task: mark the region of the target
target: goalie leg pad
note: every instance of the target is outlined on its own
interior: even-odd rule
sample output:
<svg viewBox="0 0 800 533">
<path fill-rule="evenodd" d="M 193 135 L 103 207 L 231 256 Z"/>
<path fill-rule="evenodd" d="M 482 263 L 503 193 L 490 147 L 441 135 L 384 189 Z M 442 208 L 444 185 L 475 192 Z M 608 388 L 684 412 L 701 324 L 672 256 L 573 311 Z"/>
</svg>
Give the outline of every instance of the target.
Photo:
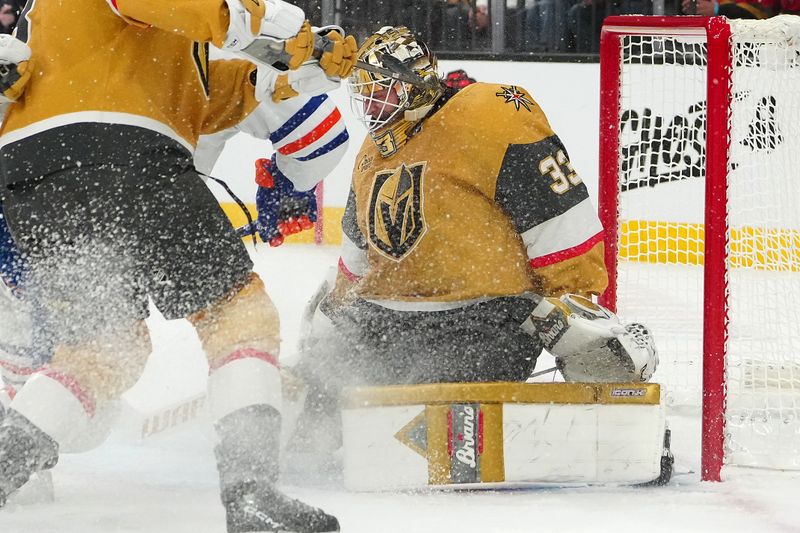
<svg viewBox="0 0 800 533">
<path fill-rule="evenodd" d="M 461 383 L 346 389 L 343 395 L 344 480 L 348 489 L 371 491 L 413 489 L 429 486 L 447 487 L 494 488 L 497 483 L 608 483 L 637 484 L 654 480 L 660 476 L 664 446 L 665 418 L 658 384 Z"/>
</svg>

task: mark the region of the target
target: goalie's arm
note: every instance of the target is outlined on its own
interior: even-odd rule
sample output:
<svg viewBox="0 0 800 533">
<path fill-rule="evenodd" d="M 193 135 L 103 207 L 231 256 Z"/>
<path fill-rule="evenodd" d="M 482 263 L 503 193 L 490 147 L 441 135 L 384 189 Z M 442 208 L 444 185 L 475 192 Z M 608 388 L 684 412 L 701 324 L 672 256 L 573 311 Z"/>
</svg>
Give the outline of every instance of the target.
<svg viewBox="0 0 800 533">
<path fill-rule="evenodd" d="M 559 137 L 554 133 L 540 107 L 532 105 L 530 112 L 512 114 L 507 118 L 514 121 L 515 136 L 505 149 L 497 178 L 495 199 L 512 220 L 526 250 L 531 268 L 536 292 L 546 296 L 559 296 L 566 293 L 574 293 L 586 296 L 602 293 L 608 283 L 603 258 L 603 234 L 601 225 L 585 185 L 571 163 L 569 154 Z M 497 111 L 508 113 L 514 106 L 504 106 Z M 533 100 L 524 90 L 517 88 L 526 97 Z"/>
<path fill-rule="evenodd" d="M 569 294 L 558 298 L 542 298 L 522 326 L 524 331 L 539 338 L 544 348 L 557 358 L 562 373 L 567 381 L 603 382 L 647 381 L 654 372 L 658 362 L 657 352 L 650 331 L 641 324 L 622 324 L 611 311 L 580 296 Z"/>
<path fill-rule="evenodd" d="M 354 190 L 351 186 L 342 221 L 342 242 L 338 264 L 339 273 L 337 286 L 347 286 L 348 289 L 357 284 L 360 279 L 366 275 L 369 267 L 367 239 L 358 223 L 357 216 L 356 195 Z"/>
</svg>

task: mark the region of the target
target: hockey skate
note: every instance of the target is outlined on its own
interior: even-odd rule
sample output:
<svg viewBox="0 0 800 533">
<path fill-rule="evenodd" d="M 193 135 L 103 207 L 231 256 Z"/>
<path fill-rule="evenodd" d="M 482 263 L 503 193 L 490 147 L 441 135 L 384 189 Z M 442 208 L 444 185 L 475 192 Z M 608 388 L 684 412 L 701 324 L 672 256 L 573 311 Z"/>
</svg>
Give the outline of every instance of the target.
<svg viewBox="0 0 800 533">
<path fill-rule="evenodd" d="M 338 519 L 318 509 L 288 497 L 270 485 L 261 485 L 251 482 L 245 482 L 223 490 L 222 499 L 226 509 L 227 521 L 227 533 L 279 532 L 284 533 L 323 533 L 340 531 Z"/>
<path fill-rule="evenodd" d="M 55 442 L 26 420 L 18 416 L 14 416 L 13 411 L 0 427 L 0 507 L 4 506 L 9 495 L 25 485 L 34 473 L 54 467 L 58 459 L 58 447 Z"/>
<path fill-rule="evenodd" d="M 660 475 L 655 479 L 649 482 L 639 485 L 642 486 L 660 486 L 667 485 L 670 481 L 674 472 L 674 456 L 671 450 L 671 430 L 666 428 L 664 438 L 664 447 L 660 462 Z"/>
</svg>

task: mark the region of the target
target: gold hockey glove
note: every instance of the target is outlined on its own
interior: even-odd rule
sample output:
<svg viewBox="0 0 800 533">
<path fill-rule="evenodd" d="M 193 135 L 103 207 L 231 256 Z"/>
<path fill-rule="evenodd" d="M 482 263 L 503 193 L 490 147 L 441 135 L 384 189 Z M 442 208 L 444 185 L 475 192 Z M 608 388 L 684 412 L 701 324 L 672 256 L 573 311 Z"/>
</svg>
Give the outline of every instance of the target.
<svg viewBox="0 0 800 533">
<path fill-rule="evenodd" d="M 325 47 L 319 61 L 320 67 L 324 70 L 325 74 L 330 77 L 337 77 L 341 79 L 348 77 L 351 73 L 355 65 L 358 48 L 355 38 L 351 35 L 344 37 L 336 30 L 332 30 L 324 35 L 330 41 Z"/>
<path fill-rule="evenodd" d="M 33 72 L 33 64 L 31 60 L 31 49 L 26 43 L 8 34 L 1 34 L 0 39 L 0 95 L 0 102 L 12 102 L 17 100 L 21 95 Z"/>
<path fill-rule="evenodd" d="M 314 51 L 315 35 L 308 20 L 305 20 L 296 36 L 287 40 L 285 46 L 285 51 L 288 58 L 287 64 L 290 70 L 295 70 L 311 58 Z"/>
<path fill-rule="evenodd" d="M 2 97 L 0 97 L 0 101 L 13 102 L 17 101 L 21 96 L 30 78 L 33 71 L 33 62 L 29 60 L 16 64 L 0 65 L 0 91 L 2 91 Z"/>
</svg>

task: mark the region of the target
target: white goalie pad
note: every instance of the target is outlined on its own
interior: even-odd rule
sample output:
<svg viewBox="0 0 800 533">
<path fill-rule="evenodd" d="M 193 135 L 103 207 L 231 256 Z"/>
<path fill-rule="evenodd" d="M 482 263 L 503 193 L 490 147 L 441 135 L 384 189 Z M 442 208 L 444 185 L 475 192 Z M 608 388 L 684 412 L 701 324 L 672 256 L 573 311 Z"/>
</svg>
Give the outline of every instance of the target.
<svg viewBox="0 0 800 533">
<path fill-rule="evenodd" d="M 348 490 L 377 491 L 420 488 L 434 486 L 442 488 L 494 488 L 504 485 L 549 483 L 560 484 L 638 484 L 652 481 L 660 476 L 666 424 L 658 385 L 639 383 L 609 384 L 563 383 L 492 383 L 488 384 L 445 384 L 345 389 L 343 404 L 344 481 Z"/>
</svg>

